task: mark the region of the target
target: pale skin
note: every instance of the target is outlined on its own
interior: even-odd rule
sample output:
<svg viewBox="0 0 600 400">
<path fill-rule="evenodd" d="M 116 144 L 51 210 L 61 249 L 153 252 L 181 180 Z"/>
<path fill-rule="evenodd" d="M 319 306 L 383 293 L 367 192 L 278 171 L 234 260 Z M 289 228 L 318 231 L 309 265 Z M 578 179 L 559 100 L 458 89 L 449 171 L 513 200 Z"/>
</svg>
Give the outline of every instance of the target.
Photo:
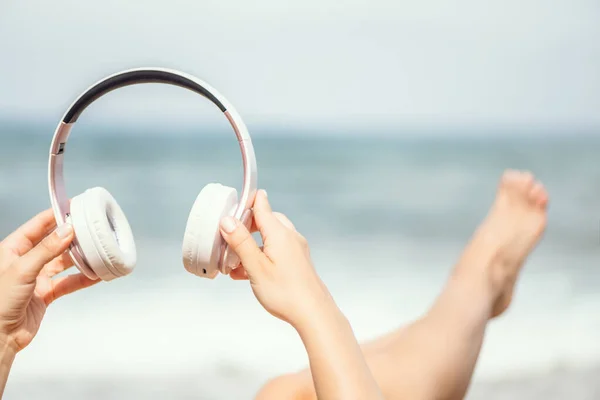
<svg viewBox="0 0 600 400">
<path fill-rule="evenodd" d="M 313 268 L 307 243 L 285 216 L 272 212 L 265 193 L 260 191 L 254 209 L 255 229 L 261 232 L 265 248 L 258 248 L 248 231 L 237 220 L 227 219 L 222 222 L 222 233 L 244 262 L 245 268 L 234 273 L 232 277 L 249 279 L 257 299 L 270 313 L 295 327 L 309 354 L 316 391 L 321 399 L 384 399 L 366 363 L 350 326 Z M 0 243 L 0 395 L 2 397 L 12 364 L 17 353 L 30 344 L 38 331 L 47 307 L 56 299 L 99 282 L 87 278 L 80 273 L 60 278 L 54 277 L 74 264 L 65 252 L 73 239 L 73 228 L 67 224 L 56 229 L 52 210 L 46 210 L 25 224 Z"/>
<path fill-rule="evenodd" d="M 486 326 L 490 320 L 501 315 L 510 305 L 518 275 L 527 258 L 541 238 L 546 228 L 548 196 L 543 186 L 528 172 L 506 171 L 500 181 L 496 198 L 486 218 L 474 234 L 455 266 L 444 289 L 426 315 L 410 325 L 399 329 L 380 338 L 362 345 L 361 349 L 369 367 L 386 400 L 399 399 L 423 400 L 462 399 L 466 395 L 484 337 Z M 257 396 L 257 400 L 315 399 L 321 397 L 313 382 L 312 368 L 303 371 L 278 377 L 266 384 Z"/>
<path fill-rule="evenodd" d="M 17 353 L 29 345 L 37 333 L 47 308 L 52 302 L 61 297 L 92 285 L 98 282 L 87 278 L 80 273 L 58 278 L 54 277 L 73 265 L 69 257 L 63 256 L 73 238 L 73 231 L 70 225 L 64 225 L 55 230 L 55 221 L 52 210 L 46 210 L 36 216 L 0 242 L 0 394 L 2 398 L 11 367 Z"/>
<path fill-rule="evenodd" d="M 257 399 L 378 398 L 393 399 L 459 399 L 465 397 L 489 320 L 502 314 L 510 304 L 518 273 L 545 230 L 548 197 L 542 185 L 528 173 L 507 171 L 501 180 L 496 199 L 487 217 L 476 232 L 455 266 L 444 290 L 427 314 L 414 323 L 366 344 L 359 348 L 349 325 L 334 303 L 312 266 L 306 242 L 286 217 L 271 211 L 265 196 L 265 215 L 273 216 L 287 230 L 271 235 L 267 224 L 262 226 L 264 251 L 241 235 L 222 233 L 239 251 L 250 250 L 242 260 L 266 258 L 269 262 L 247 264 L 231 273 L 234 279 L 249 278 L 257 298 L 268 311 L 295 326 L 309 353 L 310 369 L 276 378 L 267 384 L 258 394 Z M 58 278 L 54 276 L 72 265 L 68 257 L 62 256 L 74 237 L 70 226 L 53 233 L 54 219 L 50 209 L 29 221 L 0 243 L 0 394 L 1 398 L 15 354 L 26 347 L 36 335 L 47 306 L 60 297 L 96 283 L 80 274 Z M 286 245 L 294 256 L 289 268 L 277 268 L 286 257 Z M 355 369 L 347 370 L 338 360 L 355 365 Z M 308 317 L 320 301 L 321 307 L 317 313 Z M 307 259 L 309 264 L 296 263 Z"/>
<path fill-rule="evenodd" d="M 316 272 L 311 260 L 309 247 L 305 239 L 284 215 L 272 211 L 265 192 L 259 190 L 254 205 L 254 222 L 261 235 L 264 246 L 260 248 L 244 225 L 230 217 L 223 220 L 221 226 L 224 239 L 240 258 L 243 268 L 235 270 L 232 277 L 249 279 L 253 292 L 260 303 L 269 313 L 293 326 L 298 333 L 308 354 L 313 387 L 317 398 L 324 400 L 355 400 L 383 399 L 382 393 L 369 369 L 349 323 L 335 303 L 328 290 Z"/>
</svg>

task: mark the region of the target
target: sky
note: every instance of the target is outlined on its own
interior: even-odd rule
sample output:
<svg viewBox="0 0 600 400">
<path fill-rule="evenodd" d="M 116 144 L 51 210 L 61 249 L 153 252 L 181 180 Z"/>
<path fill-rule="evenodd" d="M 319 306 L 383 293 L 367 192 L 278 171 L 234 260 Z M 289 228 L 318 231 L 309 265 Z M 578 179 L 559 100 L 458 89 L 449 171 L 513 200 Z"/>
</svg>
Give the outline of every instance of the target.
<svg viewBox="0 0 600 400">
<path fill-rule="evenodd" d="M 456 126 L 579 127 L 600 129 L 600 3 L 596 0 L 510 0 L 485 2 L 476 0 L 376 0 L 228 1 L 220 0 L 124 1 L 10 0 L 0 3 L 0 116 L 59 120 L 68 105 L 91 84 L 109 74 L 133 67 L 152 66 L 174 68 L 200 77 L 221 92 L 249 123 L 327 126 L 400 126 L 449 127 Z M 184 124 L 216 111 L 211 104 L 186 90 L 158 85 L 143 85 L 112 92 L 87 111 L 91 120 L 142 119 Z"/>
</svg>

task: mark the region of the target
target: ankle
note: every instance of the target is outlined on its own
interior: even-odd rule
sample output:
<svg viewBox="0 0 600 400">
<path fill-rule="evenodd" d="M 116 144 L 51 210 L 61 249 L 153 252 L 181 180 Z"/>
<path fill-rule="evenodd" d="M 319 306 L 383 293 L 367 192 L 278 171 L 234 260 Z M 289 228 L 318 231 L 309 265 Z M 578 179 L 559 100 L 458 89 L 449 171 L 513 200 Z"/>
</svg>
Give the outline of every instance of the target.
<svg viewBox="0 0 600 400">
<path fill-rule="evenodd" d="M 491 265 L 495 262 L 495 257 L 491 255 L 480 256 L 480 257 L 465 254 L 464 256 L 455 267 L 449 278 L 448 285 L 448 291 L 455 294 L 454 296 L 461 300 L 466 308 L 477 308 L 480 313 L 491 315 L 492 309 L 500 293 L 493 282 Z"/>
</svg>

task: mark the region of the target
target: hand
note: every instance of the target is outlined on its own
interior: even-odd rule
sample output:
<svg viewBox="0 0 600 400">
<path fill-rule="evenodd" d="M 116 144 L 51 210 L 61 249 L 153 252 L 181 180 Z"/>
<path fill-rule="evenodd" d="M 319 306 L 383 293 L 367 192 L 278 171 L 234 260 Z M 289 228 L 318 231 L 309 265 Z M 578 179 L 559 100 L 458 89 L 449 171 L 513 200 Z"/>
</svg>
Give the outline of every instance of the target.
<svg viewBox="0 0 600 400">
<path fill-rule="evenodd" d="M 309 247 L 305 238 L 297 232 L 293 224 L 282 214 L 272 211 L 265 192 L 261 190 L 257 194 L 254 206 L 254 222 L 262 237 L 263 245 L 261 250 L 246 227 L 233 217 L 225 217 L 221 222 L 221 232 L 224 239 L 240 258 L 242 266 L 231 272 L 233 279 L 248 278 L 254 293 L 260 303 L 269 313 L 295 326 L 304 322 L 315 309 L 333 304 L 332 297 L 316 272 L 311 260 Z"/>
<path fill-rule="evenodd" d="M 243 224 L 230 216 L 221 220 L 221 232 L 224 239 L 240 258 L 242 266 L 231 272 L 233 279 L 248 278 L 254 293 L 260 303 L 269 313 L 291 324 L 297 331 L 303 342 L 308 354 L 316 398 L 323 399 L 383 399 L 381 392 L 367 364 L 349 323 L 336 305 L 327 289 L 316 272 L 311 261 L 309 248 L 305 238 L 297 232 L 293 224 L 283 214 L 273 213 L 264 191 L 258 191 L 253 209 L 255 228 L 260 232 L 264 245 L 261 249 Z"/>
<path fill-rule="evenodd" d="M 52 210 L 50 209 L 39 214 L 19 228 L 0 243 L 0 344 L 5 349 L 16 353 L 30 344 L 38 331 L 48 305 L 58 298 L 99 282 L 89 279 L 80 273 L 55 279 L 51 278 L 74 264 L 65 252 L 75 236 L 70 224 L 63 225 L 50 234 L 55 227 L 55 221 Z"/>
</svg>

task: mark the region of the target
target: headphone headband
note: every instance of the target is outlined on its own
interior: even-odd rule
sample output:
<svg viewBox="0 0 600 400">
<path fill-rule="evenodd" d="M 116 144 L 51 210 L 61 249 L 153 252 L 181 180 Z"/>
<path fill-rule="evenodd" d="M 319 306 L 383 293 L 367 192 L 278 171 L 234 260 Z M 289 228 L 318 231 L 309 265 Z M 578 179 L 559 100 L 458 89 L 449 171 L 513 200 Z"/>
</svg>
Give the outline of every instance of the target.
<svg viewBox="0 0 600 400">
<path fill-rule="evenodd" d="M 63 119 L 63 123 L 72 123 L 76 122 L 80 114 L 92 103 L 104 95 L 114 90 L 131 85 L 146 83 L 158 83 L 169 84 L 185 88 L 195 92 L 205 97 L 215 104 L 222 112 L 226 112 L 228 108 L 217 98 L 220 97 L 213 88 L 209 88 L 207 84 L 180 72 L 163 69 L 153 68 L 144 68 L 124 71 L 108 77 L 98 82 L 91 87 L 76 100 L 65 115 Z"/>
<path fill-rule="evenodd" d="M 67 140 L 74 124 L 84 110 L 96 100 L 108 93 L 119 88 L 136 84 L 153 83 L 160 83 L 178 86 L 192 91 L 201 95 L 209 100 L 223 112 L 230 123 L 237 137 L 241 152 L 244 172 L 243 177 L 243 186 L 238 205 L 233 215 L 240 220 L 247 210 L 251 209 L 257 188 L 257 168 L 254 150 L 247 128 L 235 109 L 213 88 L 204 82 L 190 75 L 174 70 L 159 68 L 140 68 L 120 72 L 103 79 L 93 85 L 79 96 L 72 104 L 64 115 L 57 127 L 51 144 L 50 151 L 48 177 L 50 198 L 57 224 L 65 223 L 70 214 L 69 199 L 66 192 L 63 171 L 64 153 Z M 84 264 L 79 260 L 73 260 L 78 264 Z"/>
</svg>

